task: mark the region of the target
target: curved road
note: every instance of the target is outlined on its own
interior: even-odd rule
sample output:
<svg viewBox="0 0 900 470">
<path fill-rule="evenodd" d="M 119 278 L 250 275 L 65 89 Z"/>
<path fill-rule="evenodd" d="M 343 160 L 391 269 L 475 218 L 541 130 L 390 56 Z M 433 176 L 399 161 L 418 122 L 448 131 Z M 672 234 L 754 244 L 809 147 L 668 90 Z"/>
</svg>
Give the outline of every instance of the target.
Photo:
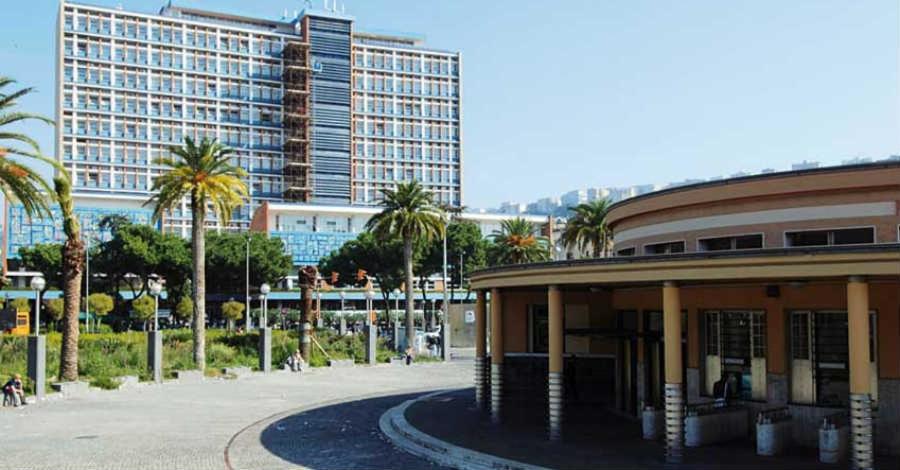
<svg viewBox="0 0 900 470">
<path fill-rule="evenodd" d="M 258 422 L 236 434 L 226 449 L 226 462 L 229 469 L 255 469 L 308 468 L 326 470 L 361 469 L 409 470 L 442 468 L 392 447 L 378 429 L 378 421 L 382 414 L 392 407 L 421 394 L 421 393 L 398 394 L 348 401 L 281 414 Z"/>
<path fill-rule="evenodd" d="M 40 404 L 17 408 L 0 408 L 0 433 L 4 449 L 14 449 L 7 463 L 18 469 L 186 469 L 195 470 L 227 468 L 225 448 L 232 468 L 319 468 L 323 469 L 352 468 L 433 468 L 427 463 L 393 449 L 377 430 L 378 418 L 386 409 L 408 398 L 411 392 L 465 386 L 471 384 L 472 364 L 468 359 L 447 364 L 429 363 L 409 367 L 385 365 L 339 369 L 316 369 L 301 375 L 284 372 L 252 375 L 234 380 L 209 380 L 193 383 L 168 382 L 162 385 L 142 385 L 115 391 L 94 390 L 81 397 L 48 400 Z"/>
</svg>

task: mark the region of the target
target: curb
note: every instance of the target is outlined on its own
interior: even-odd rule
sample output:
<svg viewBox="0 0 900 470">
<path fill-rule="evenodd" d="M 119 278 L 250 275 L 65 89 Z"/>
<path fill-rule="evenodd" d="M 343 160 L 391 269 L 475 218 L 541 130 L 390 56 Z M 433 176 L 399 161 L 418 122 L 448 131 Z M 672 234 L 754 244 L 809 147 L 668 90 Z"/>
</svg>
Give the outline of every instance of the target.
<svg viewBox="0 0 900 470">
<path fill-rule="evenodd" d="M 379 426 L 381 430 L 396 447 L 408 453 L 423 458 L 439 465 L 462 470 L 548 470 L 547 468 L 529 464 L 492 455 L 457 446 L 429 435 L 413 427 L 405 418 L 405 412 L 413 404 L 419 401 L 451 392 L 456 390 L 441 390 L 409 400 L 385 412 L 379 420 Z"/>
</svg>

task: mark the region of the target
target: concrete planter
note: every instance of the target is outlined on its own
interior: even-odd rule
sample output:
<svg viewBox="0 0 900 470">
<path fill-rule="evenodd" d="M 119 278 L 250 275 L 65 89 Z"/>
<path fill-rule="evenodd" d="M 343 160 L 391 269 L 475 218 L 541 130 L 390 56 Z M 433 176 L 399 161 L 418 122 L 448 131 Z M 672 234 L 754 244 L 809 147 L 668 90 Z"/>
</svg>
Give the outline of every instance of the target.
<svg viewBox="0 0 900 470">
<path fill-rule="evenodd" d="M 783 420 L 774 422 L 762 423 L 758 423 L 756 427 L 757 454 L 764 456 L 774 456 L 783 454 L 789 448 L 791 443 L 792 427 L 790 420 Z"/>
<path fill-rule="evenodd" d="M 836 427 L 831 425 L 819 429 L 819 461 L 823 463 L 837 463 L 846 459 L 849 445 L 849 427 L 845 426 Z"/>
</svg>

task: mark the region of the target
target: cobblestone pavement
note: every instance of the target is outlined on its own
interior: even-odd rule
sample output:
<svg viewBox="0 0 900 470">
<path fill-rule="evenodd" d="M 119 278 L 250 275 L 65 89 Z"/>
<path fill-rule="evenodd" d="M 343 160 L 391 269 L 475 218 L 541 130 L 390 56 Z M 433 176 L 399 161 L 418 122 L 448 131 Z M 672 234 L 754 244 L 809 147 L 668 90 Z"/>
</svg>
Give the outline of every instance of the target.
<svg viewBox="0 0 900 470">
<path fill-rule="evenodd" d="M 448 364 L 428 363 L 408 367 L 385 365 L 339 369 L 316 369 L 301 375 L 279 372 L 267 375 L 255 374 L 234 380 L 207 380 L 196 383 L 169 382 L 159 386 L 143 385 L 116 391 L 92 391 L 83 396 L 22 407 L 0 409 L 0 437 L 4 468 L 23 469 L 226 469 L 226 447 L 231 443 L 228 454 L 233 468 L 294 468 L 305 465 L 314 468 L 383 468 L 382 462 L 400 458 L 380 436 L 370 434 L 377 431 L 377 420 L 381 413 L 405 398 L 358 401 L 361 397 L 407 394 L 412 391 L 464 386 L 471 383 L 471 361 L 463 360 Z M 300 431 L 311 418 L 319 434 L 336 440 L 336 448 L 313 440 L 311 450 L 317 457 L 304 463 L 303 452 L 289 447 L 292 443 L 274 435 L 282 430 Z M 352 417 L 351 442 L 335 438 L 338 424 L 346 430 L 345 416 Z M 357 402 L 346 406 L 331 406 L 329 410 L 295 415 L 322 405 L 334 405 L 343 401 Z M 424 461 L 407 460 L 402 468 L 430 468 Z M 371 453 L 372 459 L 349 455 L 359 441 L 359 450 Z M 341 451 L 347 454 L 347 465 L 341 465 Z M 295 443 L 304 445 L 299 435 Z M 329 452 L 335 457 L 322 459 Z"/>
</svg>

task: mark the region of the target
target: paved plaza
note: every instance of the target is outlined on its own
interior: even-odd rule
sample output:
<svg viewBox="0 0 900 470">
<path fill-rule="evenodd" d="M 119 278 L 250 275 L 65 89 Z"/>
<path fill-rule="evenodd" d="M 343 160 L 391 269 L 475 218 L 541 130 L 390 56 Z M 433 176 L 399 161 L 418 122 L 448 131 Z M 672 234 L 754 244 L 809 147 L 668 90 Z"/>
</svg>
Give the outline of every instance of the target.
<svg viewBox="0 0 900 470">
<path fill-rule="evenodd" d="M 195 383 L 168 382 L 160 386 L 142 385 L 115 391 L 92 391 L 83 396 L 17 408 L 0 409 L 4 468 L 27 469 L 249 469 L 314 468 L 321 469 L 366 468 L 435 468 L 431 464 L 394 449 L 378 432 L 378 417 L 389 408 L 423 391 L 471 385 L 472 361 L 460 359 L 449 364 L 427 363 L 409 367 L 385 365 L 313 370 L 300 375 L 283 372 L 253 375 L 232 380 L 211 379 Z"/>
</svg>

